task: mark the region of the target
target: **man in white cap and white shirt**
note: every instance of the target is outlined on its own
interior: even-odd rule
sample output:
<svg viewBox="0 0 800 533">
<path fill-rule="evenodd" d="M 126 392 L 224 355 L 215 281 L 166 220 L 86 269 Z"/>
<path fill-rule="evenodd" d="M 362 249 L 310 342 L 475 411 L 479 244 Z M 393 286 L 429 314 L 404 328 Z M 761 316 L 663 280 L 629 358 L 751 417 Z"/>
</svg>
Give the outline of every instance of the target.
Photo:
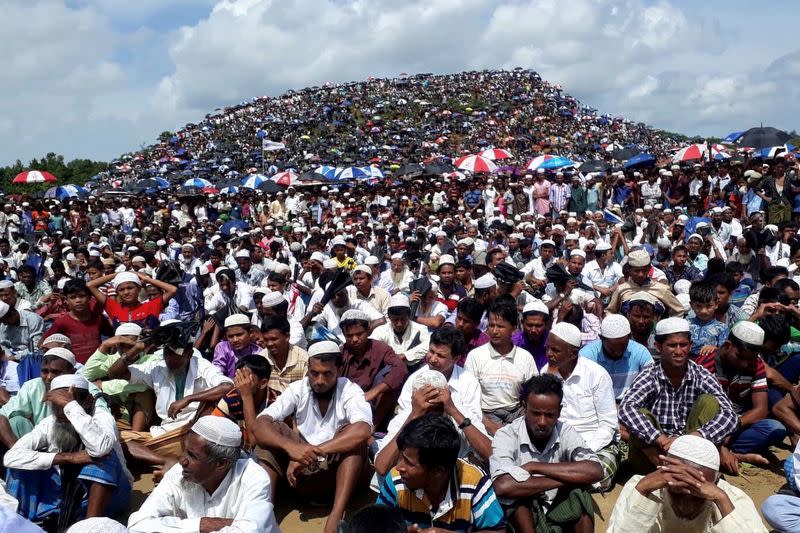
<svg viewBox="0 0 800 533">
<path fill-rule="evenodd" d="M 234 531 L 244 533 L 271 533 L 279 531 L 275 520 L 269 476 L 258 463 L 241 455 L 242 434 L 238 424 L 224 417 L 203 416 L 194 423 L 184 438 L 184 449 L 180 461 L 169 469 L 138 511 L 132 513 L 128 521 L 128 529 L 133 533 L 200 531 Z"/>
<path fill-rule="evenodd" d="M 720 478 L 720 458 L 716 447 L 711 441 L 695 435 L 682 435 L 673 442 L 661 461 L 659 469 L 645 476 L 635 475 L 624 486 L 612 513 L 607 532 L 612 533 L 650 533 L 679 531 L 689 533 L 766 533 L 766 529 L 751 499 L 740 489 Z"/>
<path fill-rule="evenodd" d="M 367 265 L 359 265 L 352 270 L 351 277 L 354 283 L 347 287 L 348 297 L 350 301 L 357 300 L 365 301 L 370 304 L 381 313 L 385 315 L 390 303 L 391 296 L 387 290 L 373 284 L 373 275 L 372 268 Z"/>
<path fill-rule="evenodd" d="M 44 400 L 50 405 L 53 414 L 43 419 L 28 433 L 17 440 L 4 456 L 4 464 L 8 471 L 8 491 L 20 501 L 19 513 L 31 520 L 41 520 L 53 514 L 60 514 L 59 523 L 69 524 L 77 502 L 87 501 L 86 515 L 90 517 L 114 515 L 125 511 L 130 497 L 132 478 L 125 465 L 125 459 L 118 439 L 114 417 L 106 410 L 97 408 L 95 399 L 90 392 L 88 380 L 77 374 L 62 374 L 52 379 Z M 72 484 L 74 475 L 80 483 Z M 76 467 L 77 473 L 66 466 Z"/>
<path fill-rule="evenodd" d="M 583 277 L 600 296 L 604 302 L 608 302 L 619 282 L 623 276 L 622 268 L 618 263 L 614 261 L 614 252 L 609 244 L 600 241 L 595 248 L 595 259 L 587 263 L 583 269 L 582 273 Z"/>
<path fill-rule="evenodd" d="M 578 355 L 582 343 L 581 332 L 575 325 L 565 322 L 558 322 L 551 328 L 547 340 L 547 352 L 548 364 L 543 367 L 541 372 L 554 374 L 564 381 L 564 395 L 560 417 L 562 422 L 571 426 L 579 433 L 589 448 L 597 454 L 604 471 L 604 477 L 599 486 L 601 490 L 608 490 L 613 484 L 613 479 L 619 463 L 619 440 L 617 410 L 611 378 L 601 366 L 587 358 Z"/>
<path fill-rule="evenodd" d="M 403 254 L 399 251 L 391 255 L 390 264 L 390 268 L 381 273 L 378 283 L 379 286 L 383 287 L 392 294 L 399 292 L 408 293 L 410 284 L 414 277 L 412 272 L 406 265 Z"/>
<path fill-rule="evenodd" d="M 395 352 L 410 367 L 415 367 L 424 357 L 428 350 L 430 337 L 428 328 L 410 319 L 410 301 L 406 295 L 398 293 L 391 297 L 387 311 L 388 323 L 379 326 L 370 334 L 370 338 L 388 344 Z"/>
</svg>

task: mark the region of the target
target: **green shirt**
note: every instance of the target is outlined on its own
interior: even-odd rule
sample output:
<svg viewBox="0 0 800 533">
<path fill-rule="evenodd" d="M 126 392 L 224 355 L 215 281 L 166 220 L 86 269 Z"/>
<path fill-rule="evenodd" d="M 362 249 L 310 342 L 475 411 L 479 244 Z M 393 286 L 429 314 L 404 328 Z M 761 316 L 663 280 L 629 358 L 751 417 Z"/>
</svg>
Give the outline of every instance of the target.
<svg viewBox="0 0 800 533">
<path fill-rule="evenodd" d="M 106 354 L 96 350 L 80 371 L 85 378 L 91 382 L 107 377 L 109 369 L 122 356 L 118 353 L 110 354 Z M 102 391 L 109 396 L 120 396 L 120 399 L 124 402 L 128 395 L 132 393 L 148 391 L 148 387 L 144 384 L 140 384 L 130 385 L 127 380 L 119 379 L 113 379 L 102 382 Z M 152 354 L 147 354 L 141 353 L 135 364 L 145 363 L 152 360 L 159 359 L 159 356 Z"/>
<path fill-rule="evenodd" d="M 176 386 L 175 397 L 176 401 L 183 399 L 184 395 L 187 376 L 187 372 L 180 373 L 175 373 L 175 388 Z"/>
</svg>

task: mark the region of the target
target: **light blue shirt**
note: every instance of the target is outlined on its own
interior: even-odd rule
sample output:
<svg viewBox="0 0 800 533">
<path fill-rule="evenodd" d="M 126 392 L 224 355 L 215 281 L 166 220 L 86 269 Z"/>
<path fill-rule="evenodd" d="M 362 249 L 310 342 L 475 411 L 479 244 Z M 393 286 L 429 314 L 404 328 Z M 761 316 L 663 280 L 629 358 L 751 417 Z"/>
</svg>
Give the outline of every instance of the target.
<svg viewBox="0 0 800 533">
<path fill-rule="evenodd" d="M 630 339 L 622 358 L 615 360 L 607 357 L 602 348 L 602 340 L 598 339 L 587 344 L 580 350 L 579 355 L 595 362 L 605 369 L 611 377 L 616 401 L 621 400 L 641 370 L 646 366 L 654 362 L 652 356 L 647 348 L 634 340 Z"/>
</svg>

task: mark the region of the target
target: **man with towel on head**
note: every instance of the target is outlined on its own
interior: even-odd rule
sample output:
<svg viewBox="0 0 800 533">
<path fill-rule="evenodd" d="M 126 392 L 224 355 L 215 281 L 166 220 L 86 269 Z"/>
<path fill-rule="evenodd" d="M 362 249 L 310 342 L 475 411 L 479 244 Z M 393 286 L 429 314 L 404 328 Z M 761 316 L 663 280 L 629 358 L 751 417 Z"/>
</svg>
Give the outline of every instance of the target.
<svg viewBox="0 0 800 533">
<path fill-rule="evenodd" d="M 680 316 L 684 315 L 684 309 L 669 285 L 660 281 L 653 281 L 649 275 L 652 267 L 650 256 L 647 251 L 640 249 L 629 252 L 626 258 L 628 263 L 625 265 L 626 281 L 618 285 L 612 294 L 609 304 L 605 309 L 606 313 L 619 313 L 623 303 L 627 302 L 633 295 L 641 291 L 647 292 L 664 304 L 671 316 Z"/>
<path fill-rule="evenodd" d="M 683 435 L 674 440 L 666 455 L 662 455 L 659 469 L 645 476 L 635 475 L 625 485 L 618 499 L 609 522 L 608 533 L 658 533 L 663 532 L 708 533 L 766 533 L 766 529 L 751 499 L 740 489 L 719 478 L 720 457 L 716 447 L 711 441 L 695 435 Z"/>
<path fill-rule="evenodd" d="M 242 434 L 236 423 L 224 417 L 205 416 L 198 419 L 185 436 L 182 456 L 179 462 L 170 468 L 138 511 L 132 513 L 128 521 L 128 529 L 133 533 L 201 531 L 226 531 L 246 533 L 266 533 L 279 532 L 275 520 L 271 497 L 272 488 L 266 472 L 257 463 L 241 455 Z"/>
<path fill-rule="evenodd" d="M 86 379 L 76 374 L 62 374 L 52 379 L 44 400 L 50 405 L 53 414 L 43 419 L 28 433 L 19 439 L 4 456 L 4 464 L 8 470 L 8 492 L 20 502 L 19 513 L 28 519 L 40 521 L 59 514 L 57 529 L 61 530 L 73 521 L 85 515 L 90 517 L 115 515 L 125 511 L 130 497 L 132 478 L 126 467 L 113 416 L 105 410 L 97 409 Z"/>
</svg>

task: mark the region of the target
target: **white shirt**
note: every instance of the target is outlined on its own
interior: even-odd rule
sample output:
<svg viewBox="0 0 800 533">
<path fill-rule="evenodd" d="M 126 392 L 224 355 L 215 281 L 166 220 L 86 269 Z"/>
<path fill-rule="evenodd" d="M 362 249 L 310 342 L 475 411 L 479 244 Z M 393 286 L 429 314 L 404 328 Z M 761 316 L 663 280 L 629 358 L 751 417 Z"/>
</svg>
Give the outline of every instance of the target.
<svg viewBox="0 0 800 533">
<path fill-rule="evenodd" d="M 369 303 L 361 300 L 350 299 L 348 305 L 343 308 L 335 308 L 332 302 L 328 302 L 324 307 L 322 311 L 314 320 L 314 322 L 328 329 L 331 334 L 336 336 L 343 343 L 345 339 L 340 327 L 340 320 L 345 311 L 351 309 L 355 309 L 363 311 L 368 315 L 370 321 L 379 320 L 384 316 Z"/>
<path fill-rule="evenodd" d="M 490 342 L 471 351 L 467 357 L 464 367 L 476 377 L 481 387 L 481 406 L 483 411 L 492 411 L 498 409 L 515 408 L 519 403 L 519 389 L 521 384 L 531 377 L 539 373 L 533 356 L 527 351 L 516 346 L 512 346 L 512 350 L 506 354 L 501 354 L 491 346 Z"/>
<path fill-rule="evenodd" d="M 413 321 L 409 320 L 408 326 L 402 336 L 398 338 L 393 329 L 391 323 L 384 324 L 376 328 L 369 337 L 372 339 L 387 343 L 397 354 L 402 354 L 407 364 L 411 365 L 421 360 L 427 353 L 429 346 L 430 334 L 427 327 Z"/>
<path fill-rule="evenodd" d="M 389 269 L 382 272 L 379 278 L 378 285 L 379 286 L 384 288 L 391 293 L 396 291 L 408 293 L 410 289 L 410 283 L 414 278 L 413 274 L 410 270 L 405 269 L 398 283 L 395 283 L 393 279 L 393 275 L 397 275 L 390 269 Z"/>
<path fill-rule="evenodd" d="M 563 388 L 564 393 L 560 420 L 578 431 L 590 449 L 595 452 L 610 444 L 617 434 L 618 426 L 617 410 L 612 381 L 607 371 L 598 364 L 582 356 L 578 356 L 577 364 L 571 375 L 564 381 Z M 540 373 L 544 374 L 548 372 L 549 364 L 545 364 Z"/>
<path fill-rule="evenodd" d="M 309 378 L 305 377 L 300 381 L 292 382 L 275 402 L 268 406 L 259 416 L 268 416 L 277 421 L 281 421 L 290 416 L 295 415 L 297 429 L 310 445 L 319 445 L 332 439 L 338 429 L 344 425 L 363 421 L 372 426 L 372 412 L 361 388 L 346 378 L 338 378 L 333 398 L 324 416 L 321 413 L 318 402 L 314 396 L 309 383 Z"/>
<path fill-rule="evenodd" d="M 168 369 L 164 360 L 160 359 L 129 366 L 130 375 L 129 384 L 145 384 L 155 392 L 156 400 L 155 411 L 163 423 L 159 426 L 151 426 L 150 431 L 152 435 L 156 437 L 183 426 L 192 420 L 199 406 L 199 402 L 192 402 L 173 419 L 168 416 L 168 408 L 176 399 L 176 384 L 174 374 Z M 190 361 L 185 383 L 183 397 L 227 383 L 233 384 L 232 380 L 223 375 L 218 368 L 202 357 L 195 349 Z"/>
<path fill-rule="evenodd" d="M 587 263 L 582 271 L 582 276 L 594 287 L 595 285 L 606 288 L 609 288 L 622 278 L 623 274 L 621 266 L 616 261 L 606 265 L 605 269 L 600 268 L 596 260 Z"/>
<path fill-rule="evenodd" d="M 227 305 L 229 298 L 226 294 L 222 292 L 218 284 L 205 288 L 204 293 L 204 303 L 206 311 L 210 314 L 215 312 Z M 249 310 L 255 309 L 255 304 L 253 298 L 253 288 L 248 284 L 244 282 L 236 282 L 236 290 L 234 295 L 237 307 L 241 308 L 243 307 Z"/>
<path fill-rule="evenodd" d="M 556 257 L 552 257 L 546 264 L 543 262 L 541 257 L 537 257 L 522 267 L 521 271 L 525 276 L 532 274 L 533 278 L 539 280 L 546 280 L 546 269 L 554 263 Z"/>
<path fill-rule="evenodd" d="M 257 463 L 249 459 L 239 459 L 213 494 L 209 495 L 199 484 L 183 481 L 183 471 L 180 463 L 174 464 L 139 509 L 130 515 L 128 526 L 130 533 L 173 532 L 195 533 L 199 530 L 201 517 L 233 519 L 232 525 L 216 531 L 220 533 L 267 533 L 280 531 L 276 525 L 271 497 L 271 487 L 269 477 L 264 469 Z"/>
</svg>

